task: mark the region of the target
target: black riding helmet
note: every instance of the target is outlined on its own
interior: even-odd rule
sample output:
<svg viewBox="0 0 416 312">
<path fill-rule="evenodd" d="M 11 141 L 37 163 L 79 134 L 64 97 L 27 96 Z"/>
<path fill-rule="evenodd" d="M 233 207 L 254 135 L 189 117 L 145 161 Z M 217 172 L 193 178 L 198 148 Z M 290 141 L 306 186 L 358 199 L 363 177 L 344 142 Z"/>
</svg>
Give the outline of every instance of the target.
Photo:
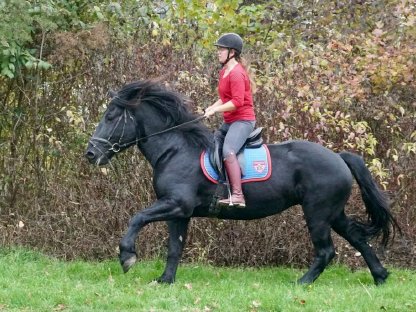
<svg viewBox="0 0 416 312">
<path fill-rule="evenodd" d="M 243 47 L 243 41 L 241 37 L 238 34 L 234 33 L 226 33 L 221 36 L 214 45 L 219 47 L 230 48 L 234 49 L 238 54 L 241 54 Z"/>
<path fill-rule="evenodd" d="M 243 47 L 243 41 L 242 39 L 238 34 L 234 33 L 226 33 L 221 36 L 214 45 L 218 47 L 228 48 L 228 55 L 226 60 L 222 65 L 224 66 L 230 59 L 229 55 L 230 53 L 230 49 L 234 49 L 236 51 L 236 55 L 240 55 L 242 51 Z"/>
</svg>

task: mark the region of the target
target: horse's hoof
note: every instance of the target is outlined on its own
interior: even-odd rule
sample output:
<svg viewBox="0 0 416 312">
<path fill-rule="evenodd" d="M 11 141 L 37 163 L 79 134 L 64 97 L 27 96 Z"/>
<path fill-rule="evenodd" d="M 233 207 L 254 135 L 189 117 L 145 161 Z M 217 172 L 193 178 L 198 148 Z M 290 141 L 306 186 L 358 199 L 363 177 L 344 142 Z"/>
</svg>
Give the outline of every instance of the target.
<svg viewBox="0 0 416 312">
<path fill-rule="evenodd" d="M 122 263 L 122 266 L 124 273 L 127 273 L 132 266 L 134 265 L 137 260 L 137 257 L 134 255 L 133 255 Z"/>
<path fill-rule="evenodd" d="M 384 285 L 382 284 L 386 283 L 386 278 L 376 278 L 378 279 L 374 279 L 375 285 L 377 286 Z"/>
<path fill-rule="evenodd" d="M 386 270 L 383 270 L 381 273 L 376 276 L 373 276 L 375 284 L 376 285 L 378 286 L 384 284 L 386 281 L 390 273 Z"/>
<path fill-rule="evenodd" d="M 175 278 L 169 278 L 162 276 L 155 280 L 155 281 L 160 284 L 173 284 L 175 282 L 174 279 Z"/>
<path fill-rule="evenodd" d="M 310 279 L 305 279 L 301 278 L 302 279 L 298 279 L 296 282 L 296 285 L 307 286 L 312 284 L 314 282 L 309 280 Z"/>
</svg>

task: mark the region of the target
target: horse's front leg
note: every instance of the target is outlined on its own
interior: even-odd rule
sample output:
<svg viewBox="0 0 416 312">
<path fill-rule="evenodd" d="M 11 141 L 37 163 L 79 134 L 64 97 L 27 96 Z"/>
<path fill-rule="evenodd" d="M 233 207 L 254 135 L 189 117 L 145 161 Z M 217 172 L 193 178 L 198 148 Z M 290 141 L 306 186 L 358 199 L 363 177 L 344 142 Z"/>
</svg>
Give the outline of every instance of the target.
<svg viewBox="0 0 416 312">
<path fill-rule="evenodd" d="M 174 283 L 177 269 L 180 259 L 182 255 L 183 248 L 186 242 L 189 220 L 191 219 L 181 219 L 170 221 L 168 222 L 169 234 L 169 239 L 168 254 L 166 266 L 164 271 L 161 277 L 156 280 L 160 283 Z"/>
<path fill-rule="evenodd" d="M 149 207 L 138 213 L 131 219 L 127 232 L 122 238 L 119 245 L 120 254 L 119 255 L 120 262 L 125 273 L 130 269 L 137 260 L 137 255 L 135 249 L 135 242 L 139 232 L 146 225 L 152 222 L 159 221 L 168 221 L 176 219 L 180 219 L 189 218 L 192 212 L 188 209 L 187 209 L 176 200 L 168 198 L 158 200 Z"/>
</svg>

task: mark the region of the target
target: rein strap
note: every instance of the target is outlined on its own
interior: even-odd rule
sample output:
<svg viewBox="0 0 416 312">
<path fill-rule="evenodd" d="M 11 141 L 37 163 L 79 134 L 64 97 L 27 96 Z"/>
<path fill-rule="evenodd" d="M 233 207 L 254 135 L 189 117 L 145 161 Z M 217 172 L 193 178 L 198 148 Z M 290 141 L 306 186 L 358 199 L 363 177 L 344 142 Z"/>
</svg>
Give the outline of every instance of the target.
<svg viewBox="0 0 416 312">
<path fill-rule="evenodd" d="M 118 153 L 121 149 L 129 146 L 134 143 L 137 145 L 138 142 L 149 138 L 154 136 L 159 135 L 192 123 L 197 122 L 206 118 L 205 116 L 200 116 L 195 119 L 169 128 L 152 134 L 146 136 L 141 138 L 137 138 L 133 141 L 132 141 L 125 143 L 121 143 L 120 141 L 112 144 L 109 140 L 110 140 L 112 135 L 113 135 L 121 120 L 122 116 L 121 115 L 115 126 L 109 138 L 107 139 L 100 138 L 96 137 L 91 137 L 90 142 L 93 146 L 97 148 L 97 146 L 93 143 L 96 142 L 104 143 L 110 146 L 109 150 L 115 152 L 113 153 Z M 123 126 L 123 130 L 122 137 L 124 134 L 124 130 L 125 124 L 127 120 L 126 114 L 124 114 L 125 120 L 125 122 Z M 120 139 L 121 140 L 122 136 Z"/>
</svg>

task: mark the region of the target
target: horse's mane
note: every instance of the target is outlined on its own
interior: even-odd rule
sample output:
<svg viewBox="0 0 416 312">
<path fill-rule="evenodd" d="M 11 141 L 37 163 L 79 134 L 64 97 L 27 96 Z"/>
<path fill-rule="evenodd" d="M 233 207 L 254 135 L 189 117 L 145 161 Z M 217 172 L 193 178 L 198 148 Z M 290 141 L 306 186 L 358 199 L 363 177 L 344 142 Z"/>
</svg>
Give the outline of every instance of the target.
<svg viewBox="0 0 416 312">
<path fill-rule="evenodd" d="M 190 111 L 190 101 L 180 94 L 167 88 L 160 83 L 150 80 L 143 80 L 130 83 L 121 88 L 111 102 L 119 106 L 135 110 L 143 103 L 150 105 L 156 109 L 165 120 L 165 124 L 166 128 L 173 127 L 195 119 L 198 117 Z M 185 137 L 193 144 L 206 148 L 212 146 L 212 137 L 208 128 L 202 122 L 194 122 L 175 129 L 175 131 L 185 132 Z"/>
</svg>

